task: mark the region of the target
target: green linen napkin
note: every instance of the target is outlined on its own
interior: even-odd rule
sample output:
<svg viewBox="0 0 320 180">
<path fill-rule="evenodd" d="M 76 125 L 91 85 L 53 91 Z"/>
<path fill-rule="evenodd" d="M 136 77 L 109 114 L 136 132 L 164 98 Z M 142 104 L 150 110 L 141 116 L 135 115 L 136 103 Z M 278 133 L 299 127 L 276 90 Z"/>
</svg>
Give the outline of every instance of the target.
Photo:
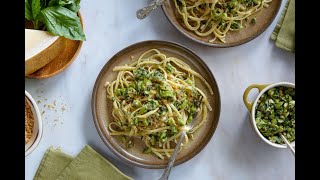
<svg viewBox="0 0 320 180">
<path fill-rule="evenodd" d="M 275 28 L 272 34 L 271 35 L 271 39 L 275 41 L 275 45 L 280 48 L 291 52 L 295 52 L 295 0 L 288 0 L 283 11 L 282 12 Z"/>
<path fill-rule="evenodd" d="M 101 180 L 99 179 L 108 180 L 133 180 L 124 174 L 102 156 L 90 147 L 91 146 L 86 145 L 76 157 L 74 158 L 62 152 L 61 150 L 50 147 L 46 152 L 42 160 L 34 177 L 34 180 L 65 180 L 63 179 L 72 180 Z"/>
<path fill-rule="evenodd" d="M 34 180 L 45 180 L 43 179 L 50 180 L 55 180 L 68 165 L 73 159 L 74 158 L 64 153 L 59 149 L 54 149 L 53 147 L 49 147 L 51 148 L 48 148 L 44 155 L 42 160 L 35 175 Z"/>
</svg>

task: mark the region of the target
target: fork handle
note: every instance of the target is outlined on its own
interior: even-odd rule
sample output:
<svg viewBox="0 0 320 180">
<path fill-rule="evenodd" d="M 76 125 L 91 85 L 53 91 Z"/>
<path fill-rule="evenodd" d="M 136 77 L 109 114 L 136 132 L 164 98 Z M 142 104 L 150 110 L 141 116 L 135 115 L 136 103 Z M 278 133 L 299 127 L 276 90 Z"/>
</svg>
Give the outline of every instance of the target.
<svg viewBox="0 0 320 180">
<path fill-rule="evenodd" d="M 186 134 L 186 131 L 183 131 L 180 136 L 175 148 L 173 154 L 170 156 L 169 161 L 162 175 L 159 180 L 168 180 L 169 175 L 172 167 L 173 167 L 176 157 L 180 148 L 180 146 Z"/>
<path fill-rule="evenodd" d="M 147 6 L 137 11 L 137 15 L 136 13 L 138 19 L 143 19 L 147 16 L 148 16 L 150 12 L 158 8 L 165 0 L 155 0 Z"/>
</svg>

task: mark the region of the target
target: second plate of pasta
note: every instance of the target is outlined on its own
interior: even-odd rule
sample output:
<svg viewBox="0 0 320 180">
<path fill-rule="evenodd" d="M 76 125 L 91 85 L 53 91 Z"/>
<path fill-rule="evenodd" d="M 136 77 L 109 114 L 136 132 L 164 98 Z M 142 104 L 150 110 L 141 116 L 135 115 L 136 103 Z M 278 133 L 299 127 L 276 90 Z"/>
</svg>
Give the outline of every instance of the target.
<svg viewBox="0 0 320 180">
<path fill-rule="evenodd" d="M 101 71 L 96 81 L 93 93 L 92 106 L 95 124 L 101 138 L 116 155 L 132 164 L 147 168 L 163 168 L 174 149 L 176 142 L 184 128 L 192 119 L 196 118 L 195 126 L 186 135 L 176 161 L 175 165 L 180 164 L 190 159 L 201 151 L 210 140 L 217 126 L 220 112 L 220 96 L 217 84 L 210 70 L 200 58 L 191 51 L 184 47 L 174 43 L 162 41 L 145 41 L 130 46 L 124 49 L 111 58 Z"/>
<path fill-rule="evenodd" d="M 210 46 L 217 47 L 229 47 L 239 45 L 247 42 L 253 39 L 265 31 L 275 18 L 281 5 L 282 0 L 167 0 L 162 6 L 162 8 L 169 21 L 183 34 L 194 41 Z"/>
</svg>

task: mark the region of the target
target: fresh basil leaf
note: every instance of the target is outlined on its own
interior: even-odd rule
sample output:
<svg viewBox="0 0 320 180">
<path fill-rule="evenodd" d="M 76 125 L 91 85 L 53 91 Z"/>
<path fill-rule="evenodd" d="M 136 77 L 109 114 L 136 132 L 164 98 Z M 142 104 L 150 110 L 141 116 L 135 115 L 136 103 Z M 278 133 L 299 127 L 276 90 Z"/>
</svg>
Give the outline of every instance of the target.
<svg viewBox="0 0 320 180">
<path fill-rule="evenodd" d="M 48 7 L 55 6 L 63 6 L 68 5 L 74 3 L 74 0 L 51 0 L 48 5 Z"/>
<path fill-rule="evenodd" d="M 32 10 L 31 6 L 29 2 L 29 0 L 25 0 L 25 19 L 30 20 L 34 19 L 33 18 L 32 14 Z"/>
<path fill-rule="evenodd" d="M 33 19 L 36 20 L 38 15 L 40 12 L 41 8 L 41 4 L 40 0 L 31 0 L 32 15 Z"/>
<path fill-rule="evenodd" d="M 55 6 L 59 5 L 58 1 L 60 0 L 50 0 L 48 4 L 48 7 Z"/>
<path fill-rule="evenodd" d="M 72 10 L 72 11 L 77 13 L 79 11 L 80 7 L 80 0 L 72 0 L 73 2 L 74 3 L 64 6 L 67 8 L 71 10 Z"/>
<path fill-rule="evenodd" d="M 55 7 L 48 7 L 42 10 L 41 11 L 40 21 L 44 23 L 45 24 L 48 31 L 55 35 L 62 36 L 74 40 L 86 40 L 86 38 L 81 25 L 80 18 L 76 15 L 78 14 L 66 8 L 57 6 L 53 6 Z"/>
<path fill-rule="evenodd" d="M 50 1 L 51 0 L 41 0 L 41 9 L 43 9 L 47 7 Z"/>
<path fill-rule="evenodd" d="M 80 7 L 80 0 L 51 0 L 48 5 L 49 7 L 54 6 L 62 6 L 77 13 L 79 11 Z"/>
</svg>

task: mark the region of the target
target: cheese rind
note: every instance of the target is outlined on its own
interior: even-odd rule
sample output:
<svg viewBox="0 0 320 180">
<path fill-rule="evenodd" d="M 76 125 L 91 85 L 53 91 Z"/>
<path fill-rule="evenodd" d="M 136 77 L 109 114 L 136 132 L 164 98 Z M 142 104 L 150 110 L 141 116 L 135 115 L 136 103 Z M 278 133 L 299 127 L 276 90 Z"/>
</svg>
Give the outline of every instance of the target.
<svg viewBox="0 0 320 180">
<path fill-rule="evenodd" d="M 25 29 L 25 75 L 28 75 L 43 67 L 56 57 L 63 49 L 64 44 L 63 37 L 51 35 L 49 32 L 45 31 L 29 29 Z"/>
</svg>

